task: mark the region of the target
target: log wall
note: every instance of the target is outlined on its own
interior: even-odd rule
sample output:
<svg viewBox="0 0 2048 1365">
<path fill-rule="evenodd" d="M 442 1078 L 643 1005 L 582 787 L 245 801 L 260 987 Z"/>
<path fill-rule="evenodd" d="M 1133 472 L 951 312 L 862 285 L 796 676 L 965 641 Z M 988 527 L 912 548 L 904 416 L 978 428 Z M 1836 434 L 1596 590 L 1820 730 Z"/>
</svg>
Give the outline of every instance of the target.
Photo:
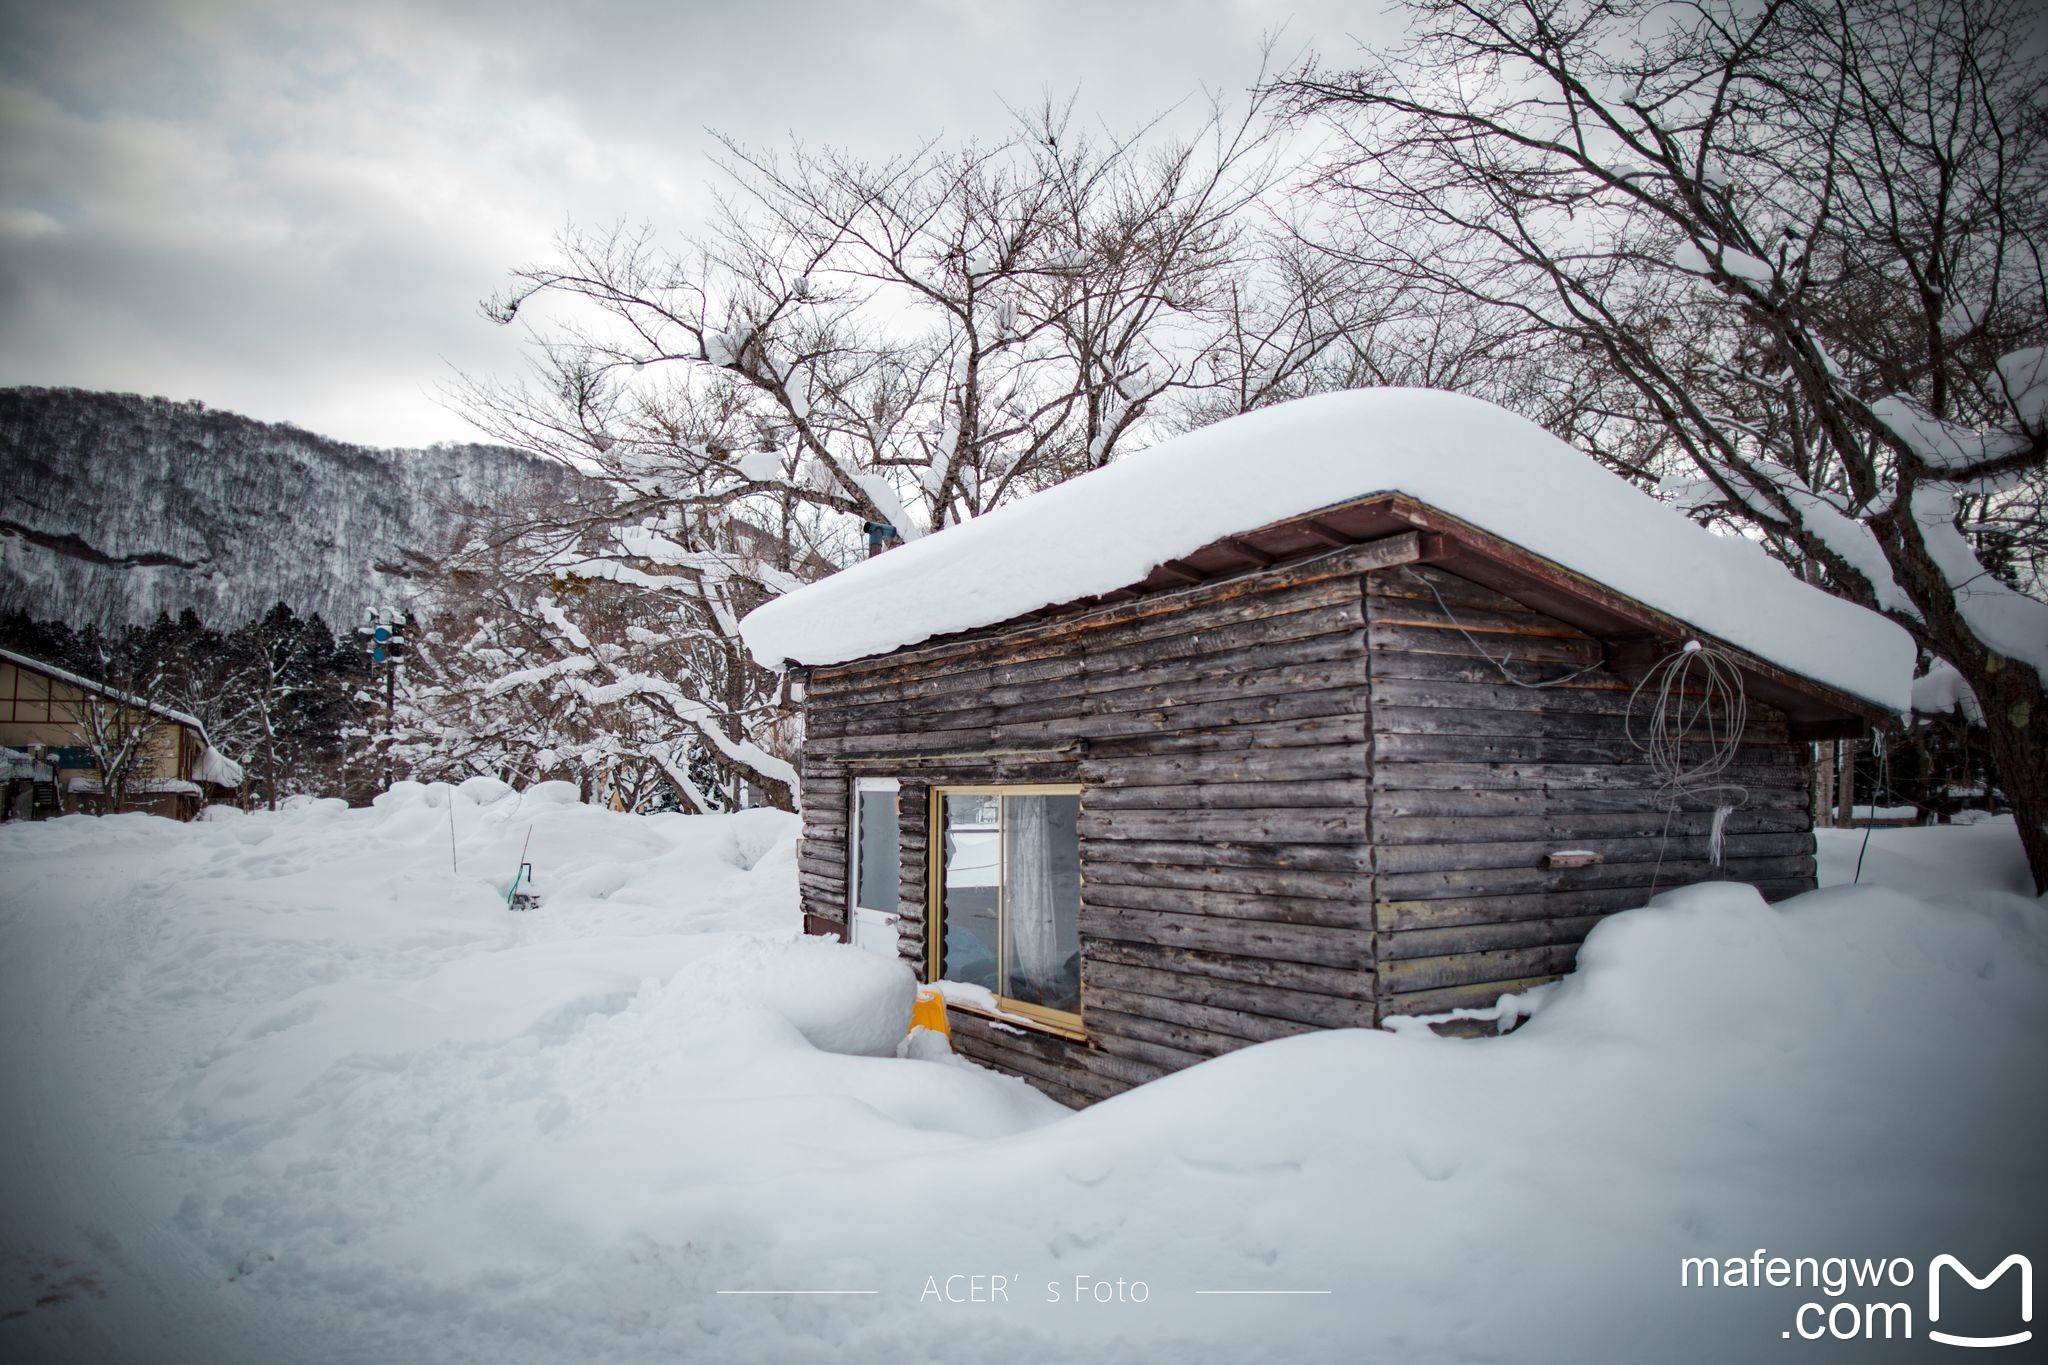
<svg viewBox="0 0 2048 1365">
<path fill-rule="evenodd" d="M 929 795 L 934 784 L 1081 783 L 1083 1043 L 952 1011 L 956 1045 L 970 1057 L 1022 1076 L 1061 1101 L 1078 1106 L 1257 1040 L 1374 1020 L 1372 884 L 1365 834 L 1370 754 L 1366 742 L 1365 623 L 1360 574 L 1376 553 L 1363 547 L 1288 569 L 1152 597 L 1003 635 L 814 670 L 807 685 L 802 884 L 807 923 L 817 932 L 844 926 L 848 795 L 854 775 L 896 776 L 902 784 L 901 951 L 923 975 Z"/>
<path fill-rule="evenodd" d="M 1427 566 L 1405 566 L 1366 575 L 1373 758 L 1370 809 L 1375 869 L 1379 1015 L 1426 1014 L 1489 1004 L 1502 993 L 1547 981 L 1570 969 L 1579 943 L 1599 917 L 1643 904 L 1656 889 L 1719 877 L 1753 882 L 1774 899 L 1813 888 L 1815 871 L 1804 746 L 1790 741 L 1784 714 L 1752 700 L 1737 767 L 1725 776 L 1748 794 L 1726 825 L 1723 868 L 1706 861 L 1709 811 L 1664 812 L 1643 756 L 1629 740 L 1626 718 L 1634 680 L 1603 668 L 1600 641 L 1484 587 Z M 1580 868 L 1547 868 L 1546 854 L 1567 849 L 1595 851 L 1604 861 Z M 1568 680 L 1538 691 L 1508 681 Z"/>
<path fill-rule="evenodd" d="M 1624 726 L 1631 681 L 1601 667 L 1602 644 L 1572 627 L 1439 569 L 1384 564 L 1388 553 L 1369 544 L 1309 562 L 989 635 L 815 670 L 807 681 L 800 881 L 808 929 L 844 933 L 850 782 L 863 774 L 900 780 L 902 955 L 924 976 L 930 792 L 935 785 L 1081 783 L 1083 1042 L 953 1010 L 956 1047 L 1076 1107 L 1257 1040 L 1479 1004 L 1563 973 L 1592 923 L 1665 887 L 1715 874 L 1756 881 L 1773 897 L 1811 888 L 1815 868 L 1802 747 L 1789 741 L 1783 715 L 1754 703 L 1737 779 L 1750 796 L 1728 825 L 1726 869 L 1704 863 L 1705 814 L 1664 815 Z M 1590 848 L 1605 860 L 1576 870 L 1546 868 L 1547 853 Z M 1517 688 L 1487 656 L 1527 682 L 1590 669 L 1554 689 Z"/>
</svg>

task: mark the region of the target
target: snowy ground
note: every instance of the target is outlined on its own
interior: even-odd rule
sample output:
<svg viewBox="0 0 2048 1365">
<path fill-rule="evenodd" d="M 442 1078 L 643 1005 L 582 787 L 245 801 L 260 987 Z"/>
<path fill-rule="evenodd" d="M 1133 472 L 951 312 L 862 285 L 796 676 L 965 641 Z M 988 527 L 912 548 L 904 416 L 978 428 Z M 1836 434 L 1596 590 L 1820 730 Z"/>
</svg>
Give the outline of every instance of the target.
<svg viewBox="0 0 2048 1365">
<path fill-rule="evenodd" d="M 788 817 L 632 818 L 484 787 L 411 789 L 366 812 L 326 804 L 191 826 L 137 816 L 0 828 L 0 1359 L 278 1362 L 950 1361 L 1023 1353 L 1097 1360 L 1751 1360 L 1831 1354 L 1789 1333 L 1803 1301 L 1863 1303 L 1864 1290 L 1679 1288 L 1682 1256 L 1909 1257 L 1915 1341 L 1845 1346 L 1846 1355 L 1954 1354 L 1923 1339 L 1927 1257 L 1948 1250 L 1985 1271 L 2012 1250 L 2046 1269 L 2043 1075 L 2048 1075 L 2048 913 L 2024 889 L 2011 825 L 1875 832 L 1858 886 L 1768 908 L 1738 888 L 1691 889 L 1601 926 L 1574 975 L 1517 1034 L 1478 1042 L 1339 1031 L 1253 1048 L 1072 1116 L 1017 1082 L 958 1063 L 883 1057 L 906 1006 L 906 978 L 858 951 L 797 940 Z M 935 1303 L 921 1291 L 952 1276 L 1004 1276 L 1008 1301 Z M 543 906 L 512 915 L 501 898 L 529 829 Z M 1073 1302 L 1076 1276 L 1144 1281 L 1145 1302 Z M 1861 833 L 1823 836 L 1826 880 L 1851 876 Z M 718 1290 L 874 1290 L 798 1297 Z"/>
</svg>

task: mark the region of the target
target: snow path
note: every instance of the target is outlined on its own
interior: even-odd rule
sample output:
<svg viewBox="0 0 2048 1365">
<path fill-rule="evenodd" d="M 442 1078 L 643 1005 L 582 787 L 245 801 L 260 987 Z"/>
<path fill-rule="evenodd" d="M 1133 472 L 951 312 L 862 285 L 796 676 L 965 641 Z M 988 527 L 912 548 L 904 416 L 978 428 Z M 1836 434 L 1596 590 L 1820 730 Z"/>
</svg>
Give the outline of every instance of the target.
<svg viewBox="0 0 2048 1365">
<path fill-rule="evenodd" d="M 1573 976 L 1516 1035 L 1474 1042 L 1330 1031 L 1238 1052 L 1073 1116 L 1009 1079 L 955 1062 L 878 1056 L 901 1031 L 906 978 L 870 955 L 797 937 L 788 817 L 633 818 L 483 787 L 410 789 L 371 812 L 319 806 L 190 827 L 137 816 L 0 830 L 0 1358 L 57 1362 L 941 1362 L 989 1352 L 1108 1362 L 1746 1360 L 1830 1355 L 1780 1334 L 1811 1290 L 1679 1290 L 1680 1256 L 1957 1254 L 1974 1263 L 2018 1249 L 2044 1263 L 2041 1074 L 2048 1069 L 2048 930 L 2040 902 L 2004 894 L 2011 829 L 1879 831 L 1864 876 L 1902 868 L 1942 883 L 1939 903 L 1872 886 L 1827 890 L 1775 909 L 1732 886 L 1687 889 L 1601 926 Z M 1008 1303 L 920 1303 L 926 1276 L 1005 1275 Z M 543 907 L 517 916 L 499 898 L 529 824 Z M 1073 1304 L 1075 1275 L 1146 1280 L 1147 1303 Z M 869 1288 L 872 1297 L 719 1296 L 759 1288 Z M 1328 1296 L 1201 1296 L 1198 1289 L 1305 1289 Z M 33 1307 L 52 1281 L 70 1279 L 70 1297 Z M 462 873 L 449 867 L 450 801 Z"/>
<path fill-rule="evenodd" d="M 155 1193 L 159 1188 L 123 1122 L 124 1102 L 148 1082 L 148 1068 L 122 1037 L 128 1025 L 121 988 L 150 933 L 145 910 L 162 887 L 132 878 L 144 870 L 126 848 L 77 866 L 60 892 L 55 869 L 9 885 L 0 913 L 10 958 L 38 969 L 9 971 L 0 998 L 0 1071 L 12 1099 L 0 1111 L 0 1150 L 25 1179 L 9 1186 L 10 1196 L 33 1181 L 34 1201 L 8 1200 L 0 1225 L 0 1313 L 50 1293 L 92 1312 L 41 1310 L 17 1328 L 41 1349 L 16 1356 L 121 1357 L 123 1348 L 150 1341 L 152 1358 L 167 1362 L 286 1358 L 273 1331 L 232 1317 L 203 1253 L 175 1229 Z M 100 918 L 33 916 L 29 907 L 58 896 L 99 901 L 105 908 Z"/>
</svg>

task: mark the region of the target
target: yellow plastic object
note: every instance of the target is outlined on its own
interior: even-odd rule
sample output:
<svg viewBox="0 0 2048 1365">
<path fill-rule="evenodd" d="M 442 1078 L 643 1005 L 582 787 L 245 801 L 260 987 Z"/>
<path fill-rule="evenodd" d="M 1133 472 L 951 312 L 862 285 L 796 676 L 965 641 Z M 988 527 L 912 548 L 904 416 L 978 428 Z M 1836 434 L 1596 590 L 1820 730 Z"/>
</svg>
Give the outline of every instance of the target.
<svg viewBox="0 0 2048 1365">
<path fill-rule="evenodd" d="M 943 996 L 937 990 L 920 986 L 914 1003 L 910 1023 L 912 1029 L 920 1026 L 946 1037 L 950 1045 L 951 1038 Z"/>
</svg>

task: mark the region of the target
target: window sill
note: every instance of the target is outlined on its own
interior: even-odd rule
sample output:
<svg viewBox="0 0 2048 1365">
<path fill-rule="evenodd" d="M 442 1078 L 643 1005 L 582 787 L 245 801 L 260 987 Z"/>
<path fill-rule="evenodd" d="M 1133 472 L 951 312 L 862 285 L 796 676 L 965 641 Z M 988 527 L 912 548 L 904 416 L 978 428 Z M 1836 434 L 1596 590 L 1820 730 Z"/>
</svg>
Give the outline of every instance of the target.
<svg viewBox="0 0 2048 1365">
<path fill-rule="evenodd" d="M 1077 1043 L 1085 1043 L 1088 1039 L 1084 1029 L 1078 1022 L 1071 1024 L 1037 1018 L 1006 1010 L 1000 1012 L 981 1007 L 958 1003 L 949 1000 L 946 1007 L 950 1013 L 967 1015 L 1021 1032 L 1041 1033 Z"/>
</svg>

